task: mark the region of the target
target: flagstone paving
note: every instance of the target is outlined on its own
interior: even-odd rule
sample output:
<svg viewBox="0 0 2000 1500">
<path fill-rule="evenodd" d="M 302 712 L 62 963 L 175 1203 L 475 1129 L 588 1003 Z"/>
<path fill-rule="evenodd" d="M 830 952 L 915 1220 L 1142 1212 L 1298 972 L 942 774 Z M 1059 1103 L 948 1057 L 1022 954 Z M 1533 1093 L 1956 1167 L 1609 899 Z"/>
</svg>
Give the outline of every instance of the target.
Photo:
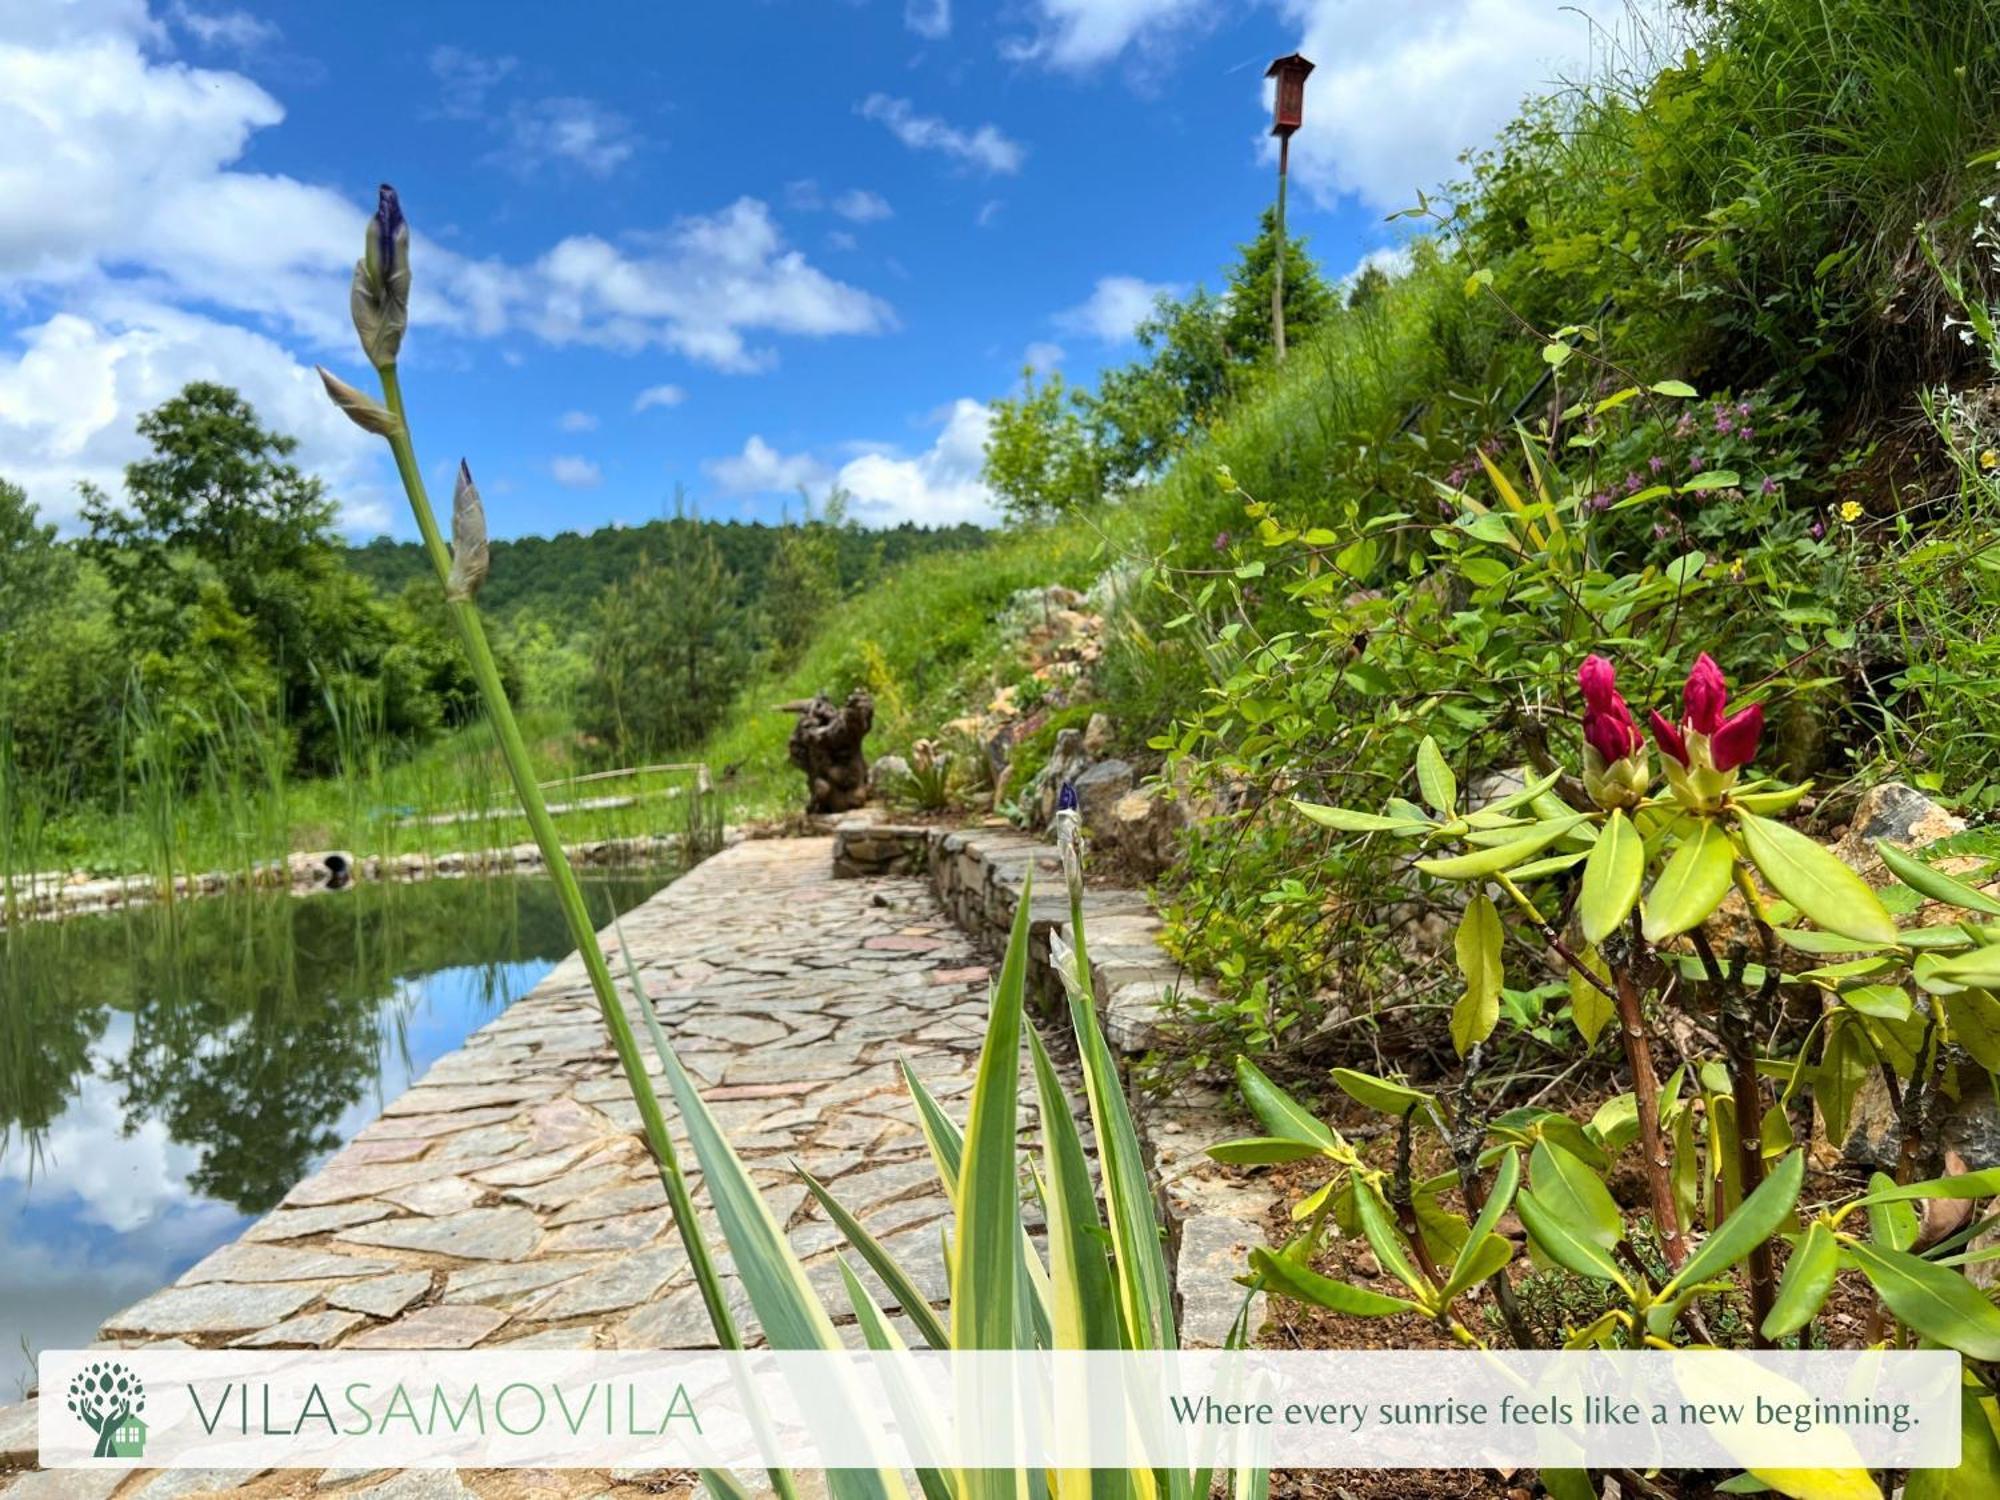
<svg viewBox="0 0 2000 1500">
<path fill-rule="evenodd" d="M 194 1347 L 496 1348 L 515 1344 L 596 1349 L 707 1347 L 715 1342 L 581 961 L 572 954 L 536 988 L 443 1059 L 265 1218 L 167 1287 L 108 1320 L 103 1336 L 127 1344 L 174 1338 Z M 962 1115 L 984 1030 L 989 967 L 919 878 L 835 879 L 830 839 L 747 841 L 706 862 L 622 919 L 623 941 L 666 1029 L 832 1307 L 845 1308 L 834 1257 L 840 1238 L 800 1183 L 794 1163 L 820 1179 L 898 1254 L 926 1296 L 945 1295 L 938 1221 L 949 1214 L 898 1070 L 906 1062 L 951 1112 Z M 8 1500 L 111 1494 L 98 1470 L 21 1474 L 5 1491 Z M 451 1475 L 353 1476 L 342 1493 L 462 1493 Z M 298 1491 L 301 1475 L 204 1475 L 204 1488 Z M 166 1471 L 127 1479 L 121 1500 L 173 1476 Z M 601 1493 L 618 1487 L 600 1476 L 593 1490 L 562 1481 L 541 1493 Z M 9 1412 L 0 1427 L 18 1444 L 22 1418 Z M 477 1492 L 509 1495 L 521 1486 L 497 1479 Z M 624 973 L 614 934 L 604 936 L 616 972 Z M 32 1460 L 16 1446 L 0 1464 Z"/>
</svg>

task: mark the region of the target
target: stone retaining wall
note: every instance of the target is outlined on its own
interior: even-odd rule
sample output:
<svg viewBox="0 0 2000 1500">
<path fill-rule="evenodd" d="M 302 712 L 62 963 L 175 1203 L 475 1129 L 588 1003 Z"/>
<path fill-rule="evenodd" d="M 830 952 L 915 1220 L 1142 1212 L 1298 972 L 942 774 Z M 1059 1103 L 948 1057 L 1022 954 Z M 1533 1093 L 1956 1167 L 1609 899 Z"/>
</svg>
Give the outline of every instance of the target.
<svg viewBox="0 0 2000 1500">
<path fill-rule="evenodd" d="M 1164 1097 L 1127 1087 L 1168 1219 L 1177 1290 L 1183 1305 L 1183 1339 L 1192 1344 L 1221 1345 L 1242 1301 L 1237 1282 L 1252 1247 L 1264 1244 L 1261 1222 L 1275 1195 L 1263 1182 L 1220 1170 L 1204 1153 L 1209 1144 L 1242 1133 L 1242 1116 L 1232 1094 L 1193 1082 Z M 1051 932 L 1074 944 L 1071 915 L 1059 858 L 1050 843 L 1008 827 L 961 829 L 879 823 L 856 817 L 834 829 L 835 874 L 852 879 L 891 873 L 926 873 L 944 911 L 987 952 L 1003 951 L 1030 874 L 1034 880 L 1030 921 L 1030 985 L 1046 1012 L 1060 1001 L 1059 985 L 1049 958 Z M 1161 1018 L 1175 997 L 1210 996 L 1204 985 L 1185 974 L 1161 944 L 1163 925 L 1142 892 L 1092 887 L 1085 895 L 1085 938 L 1105 1036 L 1124 1057 L 1135 1060 L 1159 1043 Z"/>
</svg>

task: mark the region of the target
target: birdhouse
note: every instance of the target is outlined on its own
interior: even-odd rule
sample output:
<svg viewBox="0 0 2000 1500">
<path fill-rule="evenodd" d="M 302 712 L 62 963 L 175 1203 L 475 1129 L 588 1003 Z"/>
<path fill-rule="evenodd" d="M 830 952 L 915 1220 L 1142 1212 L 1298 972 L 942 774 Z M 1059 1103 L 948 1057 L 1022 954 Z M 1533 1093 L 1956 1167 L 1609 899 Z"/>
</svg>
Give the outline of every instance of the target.
<svg viewBox="0 0 2000 1500">
<path fill-rule="evenodd" d="M 1304 83 L 1315 65 L 1301 54 L 1295 53 L 1273 60 L 1265 76 L 1275 80 L 1273 135 L 1287 138 L 1302 125 Z"/>
</svg>

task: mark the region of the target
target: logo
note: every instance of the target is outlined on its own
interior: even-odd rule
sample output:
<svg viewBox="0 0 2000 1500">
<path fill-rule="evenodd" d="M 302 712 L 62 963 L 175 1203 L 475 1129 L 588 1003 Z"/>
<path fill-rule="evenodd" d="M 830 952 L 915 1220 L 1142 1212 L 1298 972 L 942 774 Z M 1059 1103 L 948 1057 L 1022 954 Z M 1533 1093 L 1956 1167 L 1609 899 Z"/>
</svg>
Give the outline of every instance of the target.
<svg viewBox="0 0 2000 1500">
<path fill-rule="evenodd" d="M 148 1426 L 141 1415 L 145 1406 L 145 1388 L 137 1375 L 116 1361 L 94 1363 L 71 1380 L 66 1405 L 89 1429 L 98 1435 L 92 1457 L 136 1458 L 143 1455 Z"/>
</svg>

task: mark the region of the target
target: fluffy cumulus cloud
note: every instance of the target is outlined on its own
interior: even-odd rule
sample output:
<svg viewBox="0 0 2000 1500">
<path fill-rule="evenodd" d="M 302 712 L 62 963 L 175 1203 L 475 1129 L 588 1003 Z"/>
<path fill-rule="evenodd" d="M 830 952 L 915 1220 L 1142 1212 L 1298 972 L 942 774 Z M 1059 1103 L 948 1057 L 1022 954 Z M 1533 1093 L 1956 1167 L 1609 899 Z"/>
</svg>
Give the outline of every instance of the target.
<svg viewBox="0 0 2000 1500">
<path fill-rule="evenodd" d="M 873 191 L 862 189 L 851 189 L 836 197 L 831 206 L 836 214 L 851 221 L 859 223 L 874 222 L 892 217 L 894 210 L 885 198 Z"/>
<path fill-rule="evenodd" d="M 1352 193 L 1378 209 L 1395 210 L 1453 175 L 1460 152 L 1491 140 L 1527 94 L 1557 80 L 1587 74 L 1593 55 L 1615 37 L 1630 38 L 1628 0 L 1441 0 L 1423 7 L 1357 6 L 1345 0 L 1279 0 L 1284 17 L 1299 29 L 1298 49 L 1319 64 L 1307 87 L 1306 124 L 1291 145 L 1293 175 L 1323 203 Z"/>
<path fill-rule="evenodd" d="M 877 333 L 894 325 L 893 313 L 878 297 L 829 277 L 784 241 L 767 203 L 747 197 L 712 215 L 691 216 L 656 234 L 633 236 L 617 244 L 596 236 L 573 236 L 557 244 L 519 279 L 517 307 L 525 324 L 553 344 L 585 344 L 630 351 L 659 346 L 722 370 L 740 373 L 768 367 L 775 353 L 750 341 L 758 334 L 828 335 Z"/>
<path fill-rule="evenodd" d="M 651 386 L 642 390 L 634 400 L 633 412 L 642 412 L 655 407 L 670 408 L 680 405 L 686 398 L 686 391 L 678 385 L 668 383 Z"/>
<path fill-rule="evenodd" d="M 893 449 L 880 449 L 861 454 L 840 466 L 835 483 L 852 495 L 855 519 L 870 525 L 894 525 L 904 521 L 930 525 L 991 521 L 997 515 L 993 497 L 980 477 L 992 418 L 989 408 L 974 399 L 960 398 L 951 405 L 939 435 L 929 448 L 908 457 Z"/>
<path fill-rule="evenodd" d="M 134 452 L 133 419 L 194 377 L 238 385 L 273 425 L 301 437 L 301 459 L 340 490 L 353 528 L 380 525 L 385 472 L 378 448 L 338 418 L 318 392 L 308 364 L 352 360 L 345 291 L 369 205 L 325 187 L 241 164 L 256 134 L 282 125 L 281 103 L 238 71 L 190 64 L 173 53 L 178 37 L 208 52 L 265 40 L 222 8 L 163 7 L 155 17 L 141 0 L 70 0 L 63 4 L 0 4 L 0 336 L 0 455 L 51 516 L 72 517 L 78 480 L 110 485 Z M 555 345 L 668 351 L 724 371 L 761 370 L 776 358 L 770 339 L 874 333 L 893 326 L 893 312 L 878 297 L 829 276 L 784 242 L 765 204 L 748 199 L 619 240 L 574 236 L 521 263 L 468 257 L 427 238 L 417 211 L 415 321 L 424 337 L 483 339 L 521 332 Z M 587 171 L 611 170 L 633 144 L 607 116 L 557 100 L 530 105 L 522 139 Z M 447 52 L 431 59 L 458 108 L 485 99 L 512 74 L 511 61 Z"/>
<path fill-rule="evenodd" d="M 727 495 L 752 496 L 794 492 L 803 487 L 815 491 L 823 489 L 829 473 L 826 466 L 809 454 L 782 454 L 761 436 L 752 434 L 739 454 L 703 462 L 702 469 Z"/>
<path fill-rule="evenodd" d="M 564 455 L 552 459 L 549 466 L 551 476 L 557 484 L 569 489 L 589 489 L 598 487 L 603 480 L 599 464 L 580 456 Z"/>
<path fill-rule="evenodd" d="M 992 415 L 984 403 L 961 397 L 943 414 L 941 431 L 927 448 L 912 454 L 892 445 L 870 443 L 846 445 L 851 456 L 836 465 L 808 452 L 784 454 L 758 435 L 749 437 L 740 453 L 705 462 L 702 469 L 725 494 L 743 497 L 790 495 L 802 489 L 819 501 L 836 488 L 849 493 L 854 518 L 866 525 L 892 526 L 905 521 L 933 525 L 990 521 L 998 514 L 992 495 L 980 478 Z"/>
<path fill-rule="evenodd" d="M 559 429 L 567 433 L 584 433 L 596 430 L 599 425 L 599 420 L 594 414 L 580 410 L 571 410 L 563 413 L 558 419 Z"/>
<path fill-rule="evenodd" d="M 1108 345 L 1130 341 L 1139 324 L 1151 314 L 1158 297 L 1178 295 L 1182 288 L 1170 283 L 1154 283 L 1127 274 L 1101 277 L 1087 300 L 1056 315 L 1054 322 L 1065 333 L 1094 338 Z"/>
<path fill-rule="evenodd" d="M 1187 34 L 1206 28 L 1223 14 L 1219 0 L 1036 0 L 1031 9 L 1036 24 L 1033 33 L 1007 42 L 1006 53 L 1019 60 L 1035 61 L 1063 71 L 1084 71 L 1133 53 L 1156 59 Z"/>
<path fill-rule="evenodd" d="M 136 415 L 168 399 L 190 380 L 230 383 L 244 393 L 268 424 L 299 438 L 298 463 L 326 479 L 343 502 L 343 525 L 356 532 L 381 530 L 389 519 L 377 441 L 364 435 L 328 404 L 316 377 L 270 337 L 243 328 L 141 301 L 107 302 L 94 317 L 64 312 L 16 332 L 0 349 L 0 448 L 7 477 L 21 484 L 48 519 L 70 521 L 78 509 L 77 486 L 85 481 L 116 494 L 124 465 L 143 456 L 144 445 L 132 427 Z"/>
<path fill-rule="evenodd" d="M 968 131 L 939 117 L 920 114 L 910 100 L 876 92 L 857 105 L 859 115 L 884 126 L 902 144 L 912 150 L 941 154 L 968 168 L 999 175 L 1018 174 L 1026 156 L 1025 148 L 988 122 Z"/>
</svg>

